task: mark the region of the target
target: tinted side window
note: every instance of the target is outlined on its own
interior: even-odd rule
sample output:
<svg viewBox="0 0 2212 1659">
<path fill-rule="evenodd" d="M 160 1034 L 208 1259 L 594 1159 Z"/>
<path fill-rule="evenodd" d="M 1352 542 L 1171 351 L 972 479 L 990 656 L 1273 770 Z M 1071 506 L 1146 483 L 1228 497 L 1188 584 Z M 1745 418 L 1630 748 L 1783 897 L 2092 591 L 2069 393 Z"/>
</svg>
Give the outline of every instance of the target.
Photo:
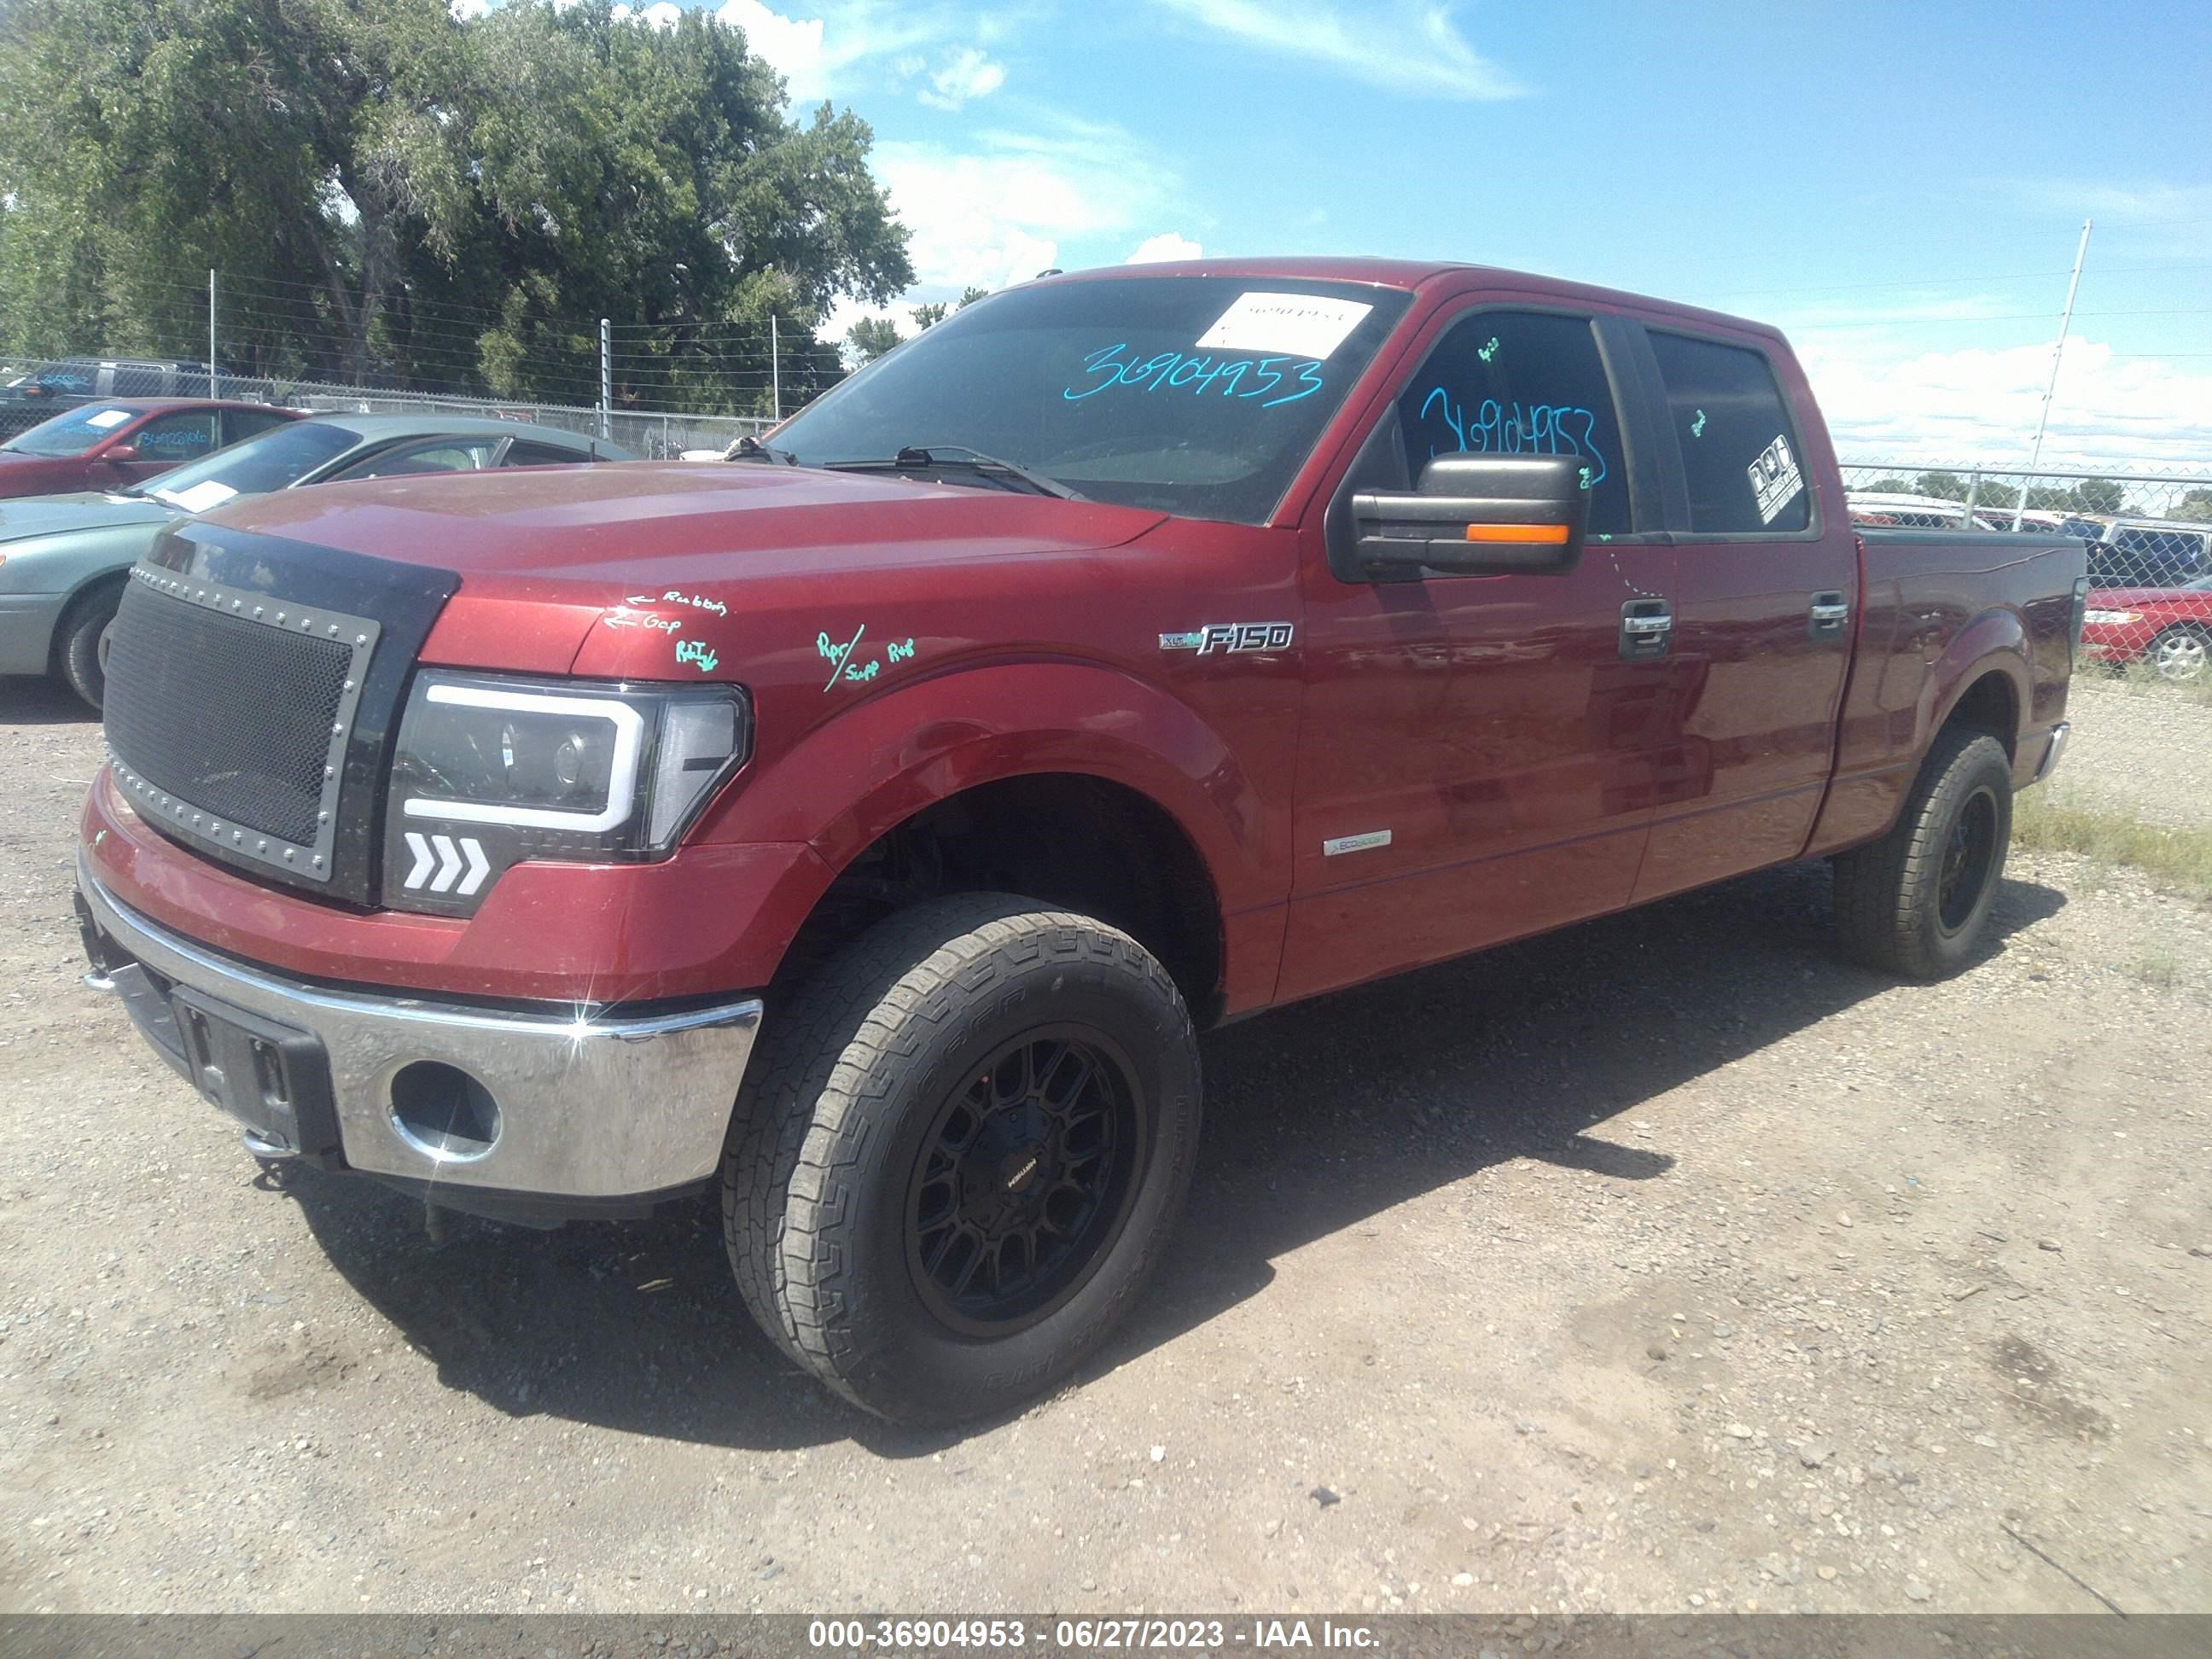
<svg viewBox="0 0 2212 1659">
<path fill-rule="evenodd" d="M 1553 314 L 1485 311 L 1456 322 L 1440 340 L 1398 404 L 1410 480 L 1417 483 L 1423 467 L 1436 455 L 1459 453 L 1567 454 L 1582 457 L 1589 475 L 1591 533 L 1619 534 L 1631 531 L 1630 502 L 1620 422 L 1591 325 L 1588 319 Z"/>
<path fill-rule="evenodd" d="M 223 411 L 228 442 L 236 442 L 285 422 L 287 417 L 276 412 L 234 410 Z"/>
<path fill-rule="evenodd" d="M 144 459 L 175 464 L 204 455 L 217 447 L 215 415 L 208 410 L 159 416 L 140 428 L 131 441 Z"/>
<path fill-rule="evenodd" d="M 486 470 L 501 440 L 495 438 L 475 440 L 454 438 L 404 447 L 385 452 L 343 472 L 340 476 L 348 480 Z"/>
<path fill-rule="evenodd" d="M 113 366 L 112 395 L 118 397 L 149 397 L 162 395 L 164 392 L 162 371 L 158 365 L 118 362 Z"/>
<path fill-rule="evenodd" d="M 501 465 L 510 467 L 571 465 L 591 459 L 585 454 L 562 449 L 548 444 L 518 440 L 511 445 Z"/>
<path fill-rule="evenodd" d="M 1810 502 L 1796 442 L 1782 396 L 1765 357 L 1751 349 L 1653 331 L 1649 335 L 1658 364 L 1686 477 L 1692 532 L 1777 534 L 1802 530 L 1808 526 Z"/>
</svg>

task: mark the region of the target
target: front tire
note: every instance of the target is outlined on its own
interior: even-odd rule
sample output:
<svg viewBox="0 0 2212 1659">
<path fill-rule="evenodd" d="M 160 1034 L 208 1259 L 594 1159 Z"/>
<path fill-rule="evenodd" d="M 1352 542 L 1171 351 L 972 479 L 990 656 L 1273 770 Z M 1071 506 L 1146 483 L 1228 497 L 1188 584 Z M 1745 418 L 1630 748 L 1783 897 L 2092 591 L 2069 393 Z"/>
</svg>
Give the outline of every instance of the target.
<svg viewBox="0 0 2212 1659">
<path fill-rule="evenodd" d="M 56 630 L 54 651 L 57 671 L 74 692 L 97 713 L 103 708 L 105 674 L 100 643 L 117 616 L 122 592 L 120 582 L 105 582 L 80 595 L 70 605 Z"/>
<path fill-rule="evenodd" d="M 1845 952 L 1864 965 L 1911 978 L 1931 981 L 1957 972 L 1979 951 L 2002 873 L 2012 821 L 2011 763 L 2002 744 L 1993 736 L 1967 729 L 1948 728 L 1938 734 L 1897 823 L 1882 840 L 1838 855 L 1833 860 L 1835 915 Z"/>
<path fill-rule="evenodd" d="M 1176 987 L 1158 962 L 1130 936 L 1095 920 L 1008 895 L 964 895 L 923 903 L 881 923 L 828 963 L 776 1016 L 747 1079 L 723 1172 L 726 1243 L 742 1295 L 759 1324 L 787 1355 L 850 1401 L 895 1422 L 940 1423 L 989 1414 L 1030 1399 L 1072 1370 L 1125 1314 L 1158 1262 L 1191 1177 L 1200 1113 L 1200 1067 L 1193 1023 Z"/>
<path fill-rule="evenodd" d="M 2170 627 L 2152 641 L 2144 655 L 2160 678 L 2176 684 L 2191 684 L 2203 678 L 2212 663 L 2212 632 L 2195 624 L 2183 623 Z"/>
</svg>

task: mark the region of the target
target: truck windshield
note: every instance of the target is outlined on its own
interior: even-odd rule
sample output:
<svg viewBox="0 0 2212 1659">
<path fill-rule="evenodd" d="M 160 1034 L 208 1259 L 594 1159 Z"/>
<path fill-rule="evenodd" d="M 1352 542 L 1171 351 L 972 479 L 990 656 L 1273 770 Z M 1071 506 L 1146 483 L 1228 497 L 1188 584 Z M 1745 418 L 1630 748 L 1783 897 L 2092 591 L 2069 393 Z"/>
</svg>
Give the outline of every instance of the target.
<svg viewBox="0 0 2212 1659">
<path fill-rule="evenodd" d="M 773 434 L 772 447 L 805 465 L 895 467 L 901 450 L 967 451 L 1002 459 L 1093 500 L 1158 509 L 1188 517 L 1253 524 L 1265 521 L 1335 410 L 1411 301 L 1405 291 L 1358 284 L 1217 276 L 1135 276 L 1036 284 L 1007 290 L 954 314 L 841 384 Z M 996 488 L 986 468 L 966 475 Z"/>
</svg>

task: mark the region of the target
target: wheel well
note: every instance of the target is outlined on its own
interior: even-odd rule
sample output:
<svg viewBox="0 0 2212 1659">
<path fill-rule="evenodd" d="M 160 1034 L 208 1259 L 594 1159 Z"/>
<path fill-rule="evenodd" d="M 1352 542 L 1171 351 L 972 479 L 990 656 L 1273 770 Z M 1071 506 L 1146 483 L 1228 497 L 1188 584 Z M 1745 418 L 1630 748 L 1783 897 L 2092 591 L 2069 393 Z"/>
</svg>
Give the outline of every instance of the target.
<svg viewBox="0 0 2212 1659">
<path fill-rule="evenodd" d="M 944 893 L 986 890 L 1017 893 L 1088 915 L 1127 931 L 1161 960 L 1200 1026 L 1218 1018 L 1223 951 L 1218 897 L 1199 852 L 1171 817 L 1148 798 L 1122 785 L 1082 775 L 1040 773 L 983 784 L 932 805 L 878 838 L 842 872 L 800 928 L 777 972 L 779 984 L 807 974 L 855 931 L 914 902 Z"/>
<path fill-rule="evenodd" d="M 2013 753 L 2019 729 L 2014 696 L 2011 684 L 2002 673 L 1992 671 L 1980 678 L 1955 704 L 1945 725 L 1960 726 L 1984 731 L 1998 738 L 2009 755 Z"/>
<path fill-rule="evenodd" d="M 84 581 L 66 600 L 58 614 L 49 647 L 50 672 L 60 672 L 62 654 L 68 638 L 80 616 L 90 605 L 111 594 L 119 595 L 128 579 L 127 569 L 103 573 Z"/>
</svg>

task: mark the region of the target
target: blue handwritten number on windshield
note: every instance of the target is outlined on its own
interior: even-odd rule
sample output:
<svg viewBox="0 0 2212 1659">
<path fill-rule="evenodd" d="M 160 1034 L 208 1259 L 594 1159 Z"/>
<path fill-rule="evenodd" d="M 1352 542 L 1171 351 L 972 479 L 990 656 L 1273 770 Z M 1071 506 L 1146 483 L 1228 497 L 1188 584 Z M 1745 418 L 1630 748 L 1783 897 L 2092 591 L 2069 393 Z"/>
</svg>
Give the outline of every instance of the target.
<svg viewBox="0 0 2212 1659">
<path fill-rule="evenodd" d="M 1470 422 L 1464 405 L 1454 405 L 1445 387 L 1437 385 L 1425 395 L 1418 418 L 1425 422 L 1433 409 L 1438 411 L 1461 451 L 1478 453 L 1573 454 L 1595 463 L 1590 483 L 1602 483 L 1610 468 L 1594 437 L 1595 414 L 1582 406 L 1504 404 L 1492 398 L 1483 399 Z"/>
<path fill-rule="evenodd" d="M 1116 387 L 1150 393 L 1170 389 L 1202 396 L 1210 392 L 1237 400 L 1261 399 L 1264 410 L 1309 398 L 1323 388 L 1322 364 L 1317 360 L 1301 361 L 1280 356 L 1229 360 L 1168 351 L 1139 361 L 1130 356 L 1127 343 L 1119 343 L 1085 354 L 1082 372 L 1094 382 L 1082 388 L 1071 385 L 1063 390 L 1063 399 L 1075 402 Z M 1297 389 L 1277 392 L 1287 378 Z"/>
</svg>

